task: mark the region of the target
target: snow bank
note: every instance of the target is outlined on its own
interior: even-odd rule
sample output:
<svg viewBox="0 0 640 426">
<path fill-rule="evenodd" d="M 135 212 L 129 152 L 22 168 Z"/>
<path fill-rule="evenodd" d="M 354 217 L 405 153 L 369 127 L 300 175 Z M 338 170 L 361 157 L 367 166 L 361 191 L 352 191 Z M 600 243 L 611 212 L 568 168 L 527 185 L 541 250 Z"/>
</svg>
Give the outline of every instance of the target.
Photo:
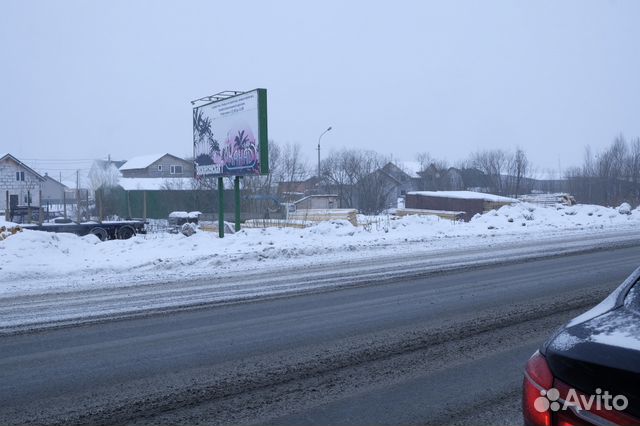
<svg viewBox="0 0 640 426">
<path fill-rule="evenodd" d="M 0 227 L 11 228 L 17 226 L 17 224 L 16 223 L 10 222 L 0 219 Z"/>
<path fill-rule="evenodd" d="M 617 207 L 617 211 L 621 214 L 631 214 L 631 206 L 627 203 L 622 203 L 621 205 Z"/>
<path fill-rule="evenodd" d="M 219 240 L 217 233 L 200 231 L 190 237 L 179 234 L 163 233 L 137 236 L 128 240 L 100 242 L 93 236 L 79 237 L 69 234 L 58 234 L 26 230 L 0 242 L 0 294 L 18 294 L 55 289 L 91 287 L 100 284 L 120 285 L 208 277 L 223 274 L 240 274 L 248 268 L 289 267 L 304 263 L 367 258 L 369 253 L 407 253 L 417 250 L 436 250 L 469 247 L 485 247 L 498 240 L 502 242 L 543 239 L 564 234 L 598 232 L 605 230 L 636 230 L 640 224 L 640 210 L 632 210 L 630 214 L 620 214 L 617 209 L 588 205 L 565 207 L 542 207 L 520 202 L 477 216 L 467 223 L 453 222 L 432 216 L 408 216 L 401 218 L 358 216 L 365 225 L 356 227 L 346 220 L 328 221 L 305 228 L 289 228 L 245 229 Z"/>
</svg>

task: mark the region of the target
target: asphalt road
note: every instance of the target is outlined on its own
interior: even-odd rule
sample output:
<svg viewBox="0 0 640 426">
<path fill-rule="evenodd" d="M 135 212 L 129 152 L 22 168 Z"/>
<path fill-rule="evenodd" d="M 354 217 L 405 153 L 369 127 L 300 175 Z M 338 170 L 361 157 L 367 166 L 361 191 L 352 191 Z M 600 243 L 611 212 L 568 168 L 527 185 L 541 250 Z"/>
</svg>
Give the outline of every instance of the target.
<svg viewBox="0 0 640 426">
<path fill-rule="evenodd" d="M 555 328 L 599 301 L 640 264 L 640 246 L 450 273 L 392 283 L 174 313 L 0 337 L 0 424 L 48 423 L 81 424 L 329 424 L 511 424 L 519 422 L 519 389 L 524 361 Z"/>
</svg>

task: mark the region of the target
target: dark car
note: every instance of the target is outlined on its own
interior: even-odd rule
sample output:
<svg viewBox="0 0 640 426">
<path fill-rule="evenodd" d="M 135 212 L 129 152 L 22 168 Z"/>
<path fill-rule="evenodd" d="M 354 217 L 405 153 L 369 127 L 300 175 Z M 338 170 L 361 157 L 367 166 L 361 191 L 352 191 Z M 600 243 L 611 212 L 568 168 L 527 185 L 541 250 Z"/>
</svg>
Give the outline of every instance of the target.
<svg viewBox="0 0 640 426">
<path fill-rule="evenodd" d="M 629 278 L 602 302 L 592 309 L 572 320 L 556 332 L 527 362 L 523 386 L 523 414 L 526 425 L 640 425 L 640 283 L 640 267 Z"/>
</svg>

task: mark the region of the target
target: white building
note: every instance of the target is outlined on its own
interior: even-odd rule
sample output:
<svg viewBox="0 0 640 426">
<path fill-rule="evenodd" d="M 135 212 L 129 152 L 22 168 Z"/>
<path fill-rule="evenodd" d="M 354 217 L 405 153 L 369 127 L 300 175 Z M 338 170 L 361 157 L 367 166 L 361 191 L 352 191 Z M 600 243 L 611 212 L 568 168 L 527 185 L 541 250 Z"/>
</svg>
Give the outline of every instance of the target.
<svg viewBox="0 0 640 426">
<path fill-rule="evenodd" d="M 6 210 L 8 201 L 10 206 L 40 206 L 39 194 L 45 178 L 32 169 L 10 154 L 0 154 L 0 210 Z"/>
</svg>

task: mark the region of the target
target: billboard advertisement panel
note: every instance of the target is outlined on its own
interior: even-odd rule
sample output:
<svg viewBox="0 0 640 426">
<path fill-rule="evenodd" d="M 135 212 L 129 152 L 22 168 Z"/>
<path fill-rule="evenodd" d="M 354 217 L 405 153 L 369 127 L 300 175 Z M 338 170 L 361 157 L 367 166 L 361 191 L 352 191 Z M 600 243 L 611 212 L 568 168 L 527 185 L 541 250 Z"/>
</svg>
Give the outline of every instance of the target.
<svg viewBox="0 0 640 426">
<path fill-rule="evenodd" d="M 210 176 L 214 177 L 256 175 L 269 173 L 268 160 L 267 119 L 266 100 L 266 89 L 256 89 L 251 91 L 230 97 L 197 107 L 193 109 L 193 133 L 194 155 L 196 176 Z"/>
</svg>

